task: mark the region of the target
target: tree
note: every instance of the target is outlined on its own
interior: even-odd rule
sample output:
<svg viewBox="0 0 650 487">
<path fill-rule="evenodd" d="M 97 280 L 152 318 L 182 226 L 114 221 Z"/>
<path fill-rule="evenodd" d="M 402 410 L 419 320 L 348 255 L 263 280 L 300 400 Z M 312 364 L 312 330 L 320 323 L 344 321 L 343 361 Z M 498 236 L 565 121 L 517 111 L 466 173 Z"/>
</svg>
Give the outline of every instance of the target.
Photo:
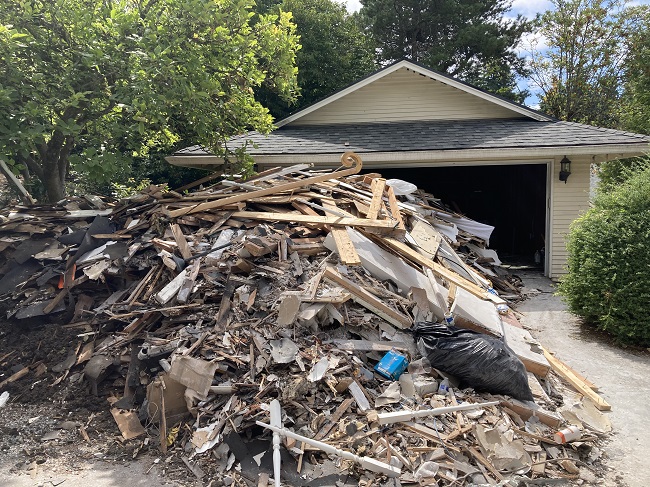
<svg viewBox="0 0 650 487">
<path fill-rule="evenodd" d="M 380 62 L 390 62 L 402 59 L 409 59 L 473 84 L 489 91 L 522 101 L 525 96 L 517 93 L 516 82 L 518 76 L 525 74 L 524 59 L 517 55 L 516 49 L 523 35 L 531 30 L 531 24 L 521 16 L 514 18 L 504 17 L 511 7 L 511 0 L 483 0 L 469 1 L 447 0 L 362 0 L 360 14 L 375 44 Z"/>
<path fill-rule="evenodd" d="M 627 52 L 624 91 L 623 101 L 621 111 L 621 121 L 624 129 L 640 133 L 650 134 L 650 34 L 650 6 L 631 9 L 630 16 L 633 20 L 632 26 L 627 37 Z"/>
<path fill-rule="evenodd" d="M 259 90 L 261 100 L 276 118 L 283 118 L 291 112 L 311 104 L 358 80 L 375 69 L 372 44 L 361 28 L 357 16 L 347 14 L 346 7 L 331 0 L 286 0 L 275 3 L 271 0 L 267 0 L 256 7 L 262 12 L 290 12 L 296 25 L 296 31 L 300 38 L 301 48 L 296 57 L 296 62 L 298 69 L 298 83 L 301 95 L 293 106 L 266 90 Z"/>
<path fill-rule="evenodd" d="M 614 128 L 618 123 L 620 91 L 626 51 L 624 42 L 628 25 L 625 9 L 625 0 L 550 0 L 554 8 L 544 13 L 539 22 L 539 32 L 548 44 L 548 49 L 538 49 L 533 45 L 531 60 L 531 80 L 541 91 L 540 109 L 559 119 Z"/>
<path fill-rule="evenodd" d="M 295 56 L 297 41 L 289 14 L 258 16 L 253 22 L 252 0 L 6 0 L 0 6 L 0 114 L 0 155 L 16 168 L 23 168 L 42 181 L 50 202 L 64 197 L 66 176 L 72 168 L 94 179 L 106 179 L 121 166 L 153 149 L 178 143 L 201 143 L 215 153 L 228 154 L 225 142 L 230 136 L 252 129 L 267 132 L 272 128 L 272 116 L 254 97 L 253 89 L 263 84 L 287 99 L 294 98 L 296 91 Z"/>
</svg>

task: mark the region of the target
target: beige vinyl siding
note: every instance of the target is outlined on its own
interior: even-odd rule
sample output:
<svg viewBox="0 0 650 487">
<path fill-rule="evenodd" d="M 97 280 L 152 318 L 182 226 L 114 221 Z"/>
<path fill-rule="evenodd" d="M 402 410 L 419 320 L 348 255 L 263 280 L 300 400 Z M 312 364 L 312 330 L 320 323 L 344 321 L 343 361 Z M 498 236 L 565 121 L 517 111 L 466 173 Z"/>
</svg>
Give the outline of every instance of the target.
<svg viewBox="0 0 650 487">
<path fill-rule="evenodd" d="M 522 118 L 521 114 L 450 86 L 405 68 L 402 68 L 316 110 L 290 123 L 290 125 L 383 122 L 387 121 L 432 120 L 489 119 L 502 118 Z"/>
<path fill-rule="evenodd" d="M 552 196 L 551 231 L 552 249 L 550 267 L 550 277 L 556 278 L 566 273 L 567 252 L 566 247 L 566 238 L 571 223 L 589 208 L 589 197 L 590 169 L 591 157 L 572 158 L 571 174 L 566 184 L 559 181 L 560 161 L 563 156 L 558 156 L 554 162 L 554 172 L 552 180 Z"/>
</svg>

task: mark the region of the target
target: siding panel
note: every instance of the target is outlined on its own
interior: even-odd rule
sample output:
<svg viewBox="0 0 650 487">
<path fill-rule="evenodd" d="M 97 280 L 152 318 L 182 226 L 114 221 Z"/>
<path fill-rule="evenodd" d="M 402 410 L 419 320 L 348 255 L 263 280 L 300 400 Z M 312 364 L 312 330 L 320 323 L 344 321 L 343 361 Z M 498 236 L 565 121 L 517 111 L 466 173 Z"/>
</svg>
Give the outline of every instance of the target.
<svg viewBox="0 0 650 487">
<path fill-rule="evenodd" d="M 294 121 L 289 125 L 311 125 L 341 123 L 354 123 L 417 120 L 451 120 L 474 119 L 521 118 L 520 114 L 407 69 L 402 68 L 327 105 Z"/>
<path fill-rule="evenodd" d="M 551 216 L 552 228 L 551 242 L 552 246 L 550 277 L 556 278 L 566 273 L 566 261 L 568 254 L 566 247 L 566 240 L 571 223 L 589 208 L 590 159 L 586 157 L 572 159 L 571 169 L 572 173 L 566 184 L 559 181 L 560 161 L 562 157 L 557 157 L 554 162 L 553 188 L 552 189 L 553 207 Z"/>
</svg>

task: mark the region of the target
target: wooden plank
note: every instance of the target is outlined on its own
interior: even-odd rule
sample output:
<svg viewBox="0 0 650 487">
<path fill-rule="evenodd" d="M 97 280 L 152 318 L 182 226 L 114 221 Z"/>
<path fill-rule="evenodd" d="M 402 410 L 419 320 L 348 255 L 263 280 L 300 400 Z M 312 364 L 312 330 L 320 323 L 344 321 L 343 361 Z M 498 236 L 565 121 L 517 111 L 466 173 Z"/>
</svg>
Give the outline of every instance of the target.
<svg viewBox="0 0 650 487">
<path fill-rule="evenodd" d="M 177 224 L 171 224 L 171 230 L 175 241 L 177 245 L 183 259 L 188 259 L 192 257 L 192 253 L 190 249 L 186 239 L 179 225 Z"/>
<path fill-rule="evenodd" d="M 506 303 L 504 300 L 493 294 L 488 292 L 474 283 L 467 280 L 452 271 L 447 269 L 441 265 L 423 256 L 405 244 L 392 238 L 384 238 L 380 239 L 373 239 L 379 243 L 383 243 L 390 248 L 410 260 L 418 264 L 429 268 L 436 275 L 482 299 L 490 300 L 498 304 Z"/>
<path fill-rule="evenodd" d="M 553 428 L 558 428 L 563 420 L 559 415 L 544 409 L 532 402 L 524 402 L 513 399 L 500 401 L 501 406 L 504 406 L 510 409 L 526 420 L 533 416 L 538 417 L 541 422 Z"/>
<path fill-rule="evenodd" d="M 177 294 L 185 279 L 186 278 L 188 269 L 184 269 L 171 281 L 159 292 L 156 294 L 155 299 L 162 305 L 167 303 Z"/>
<path fill-rule="evenodd" d="M 16 177 L 6 164 L 4 160 L 0 159 L 0 167 L 4 173 L 7 178 L 11 180 L 11 181 L 22 194 L 29 203 L 35 204 L 36 202 L 29 192 L 25 188 L 20 181 Z"/>
<path fill-rule="evenodd" d="M 354 301 L 365 307 L 384 319 L 389 323 L 399 328 L 404 329 L 411 327 L 411 320 L 407 317 L 390 308 L 372 295 L 341 275 L 337 271 L 329 266 L 324 272 L 323 277 L 349 291 Z"/>
<path fill-rule="evenodd" d="M 361 227 L 393 231 L 395 230 L 395 222 L 388 220 L 378 220 L 358 218 L 326 216 L 316 216 L 291 213 L 283 213 L 261 212 L 241 211 L 243 212 L 234 212 L 232 216 L 235 218 L 245 218 L 257 220 L 289 222 L 311 224 L 331 225 L 342 226 Z"/>
<path fill-rule="evenodd" d="M 371 183 L 372 194 L 372 198 L 369 210 L 365 218 L 372 219 L 376 219 L 378 218 L 382 203 L 384 190 L 386 186 L 386 180 L 382 178 L 374 178 Z"/>
<path fill-rule="evenodd" d="M 506 478 L 489 462 L 487 458 L 486 458 L 477 450 L 473 447 L 469 446 L 465 450 L 472 455 L 475 459 L 492 473 L 500 482 L 505 482 Z"/>
<path fill-rule="evenodd" d="M 6 385 L 8 384 L 16 381 L 23 377 L 29 373 L 29 369 L 28 367 L 24 367 L 0 383 L 0 389 L 1 389 Z"/>
<path fill-rule="evenodd" d="M 327 344 L 331 344 L 340 350 L 361 351 L 389 351 L 393 349 L 402 350 L 407 350 L 411 349 L 403 342 L 397 341 L 380 341 L 361 340 L 332 339 L 323 343 Z"/>
<path fill-rule="evenodd" d="M 320 440 L 324 439 L 335 426 L 337 426 L 339 421 L 343 415 L 355 401 L 354 398 L 346 398 L 341 404 L 332 415 L 321 428 L 314 438 L 316 440 Z"/>
<path fill-rule="evenodd" d="M 344 228 L 333 226 L 330 231 L 334 239 L 337 249 L 339 257 L 344 264 L 351 266 L 360 266 L 361 262 L 360 258 L 352 242 L 349 237 L 347 230 Z M 341 211 L 333 200 L 327 200 L 323 199 L 322 203 L 324 207 L 334 210 Z M 349 215 L 346 211 L 345 215 Z"/>
<path fill-rule="evenodd" d="M 198 204 L 191 207 L 170 211 L 169 213 L 171 217 L 176 217 L 191 213 L 222 207 L 230 204 L 249 200 L 249 199 L 293 190 L 313 184 L 343 177 L 359 173 L 362 167 L 362 160 L 352 152 L 343 154 L 341 162 L 349 168 L 341 171 L 321 175 L 291 182 L 272 187 L 254 191 L 237 194 L 233 196 L 209 202 Z"/>
<path fill-rule="evenodd" d="M 611 410 L 611 406 L 601 397 L 597 394 L 583 381 L 572 372 L 572 370 L 561 361 L 554 356 L 547 350 L 542 347 L 543 353 L 553 370 L 568 382 L 579 392 L 584 396 L 589 398 L 599 410 L 604 411 Z"/>
<path fill-rule="evenodd" d="M 397 228 L 405 230 L 405 226 L 402 218 L 401 213 L 398 202 L 393 189 L 390 185 L 387 188 L 388 200 L 390 212 L 393 218 L 397 223 Z"/>
</svg>

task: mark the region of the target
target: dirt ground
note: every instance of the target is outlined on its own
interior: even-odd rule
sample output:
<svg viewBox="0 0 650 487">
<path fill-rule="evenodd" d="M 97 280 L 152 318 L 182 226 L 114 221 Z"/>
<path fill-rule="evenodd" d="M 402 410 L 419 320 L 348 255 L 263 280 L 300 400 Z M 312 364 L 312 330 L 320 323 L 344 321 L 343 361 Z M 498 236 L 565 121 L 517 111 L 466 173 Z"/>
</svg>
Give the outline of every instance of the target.
<svg viewBox="0 0 650 487">
<path fill-rule="evenodd" d="M 537 289 L 543 292 L 521 303 L 516 309 L 524 315 L 521 321 L 542 344 L 547 349 L 598 386 L 603 397 L 613 407 L 609 414 L 614 430 L 606 450 L 611 471 L 607 483 L 608 487 L 646 487 L 650 481 L 650 462 L 646 461 L 650 453 L 650 436 L 647 432 L 648 402 L 650 395 L 650 353 L 644 349 L 622 348 L 613 344 L 611 338 L 581 324 L 578 318 L 566 311 L 566 305 L 554 294 L 555 288 L 551 281 L 535 273 L 516 273 L 522 277 L 527 288 Z"/>
<path fill-rule="evenodd" d="M 83 384 L 69 377 L 52 387 L 49 374 L 47 380 L 30 378 L 9 386 L 11 400 L 0 412 L 0 487 L 51 486 L 78 487 L 91 485 L 95 487 L 180 486 L 210 485 L 209 475 L 199 484 L 176 455 L 161 457 L 156 446 L 141 440 L 124 442 L 118 432 L 104 399 L 109 391 L 123 386 L 119 378 L 102 384 L 108 390 L 97 398 L 85 391 Z M 542 291 L 517 306 L 517 310 L 522 313 L 522 322 L 544 345 L 561 359 L 601 387 L 602 396 L 612 405 L 611 417 L 615 432 L 603 452 L 611 469 L 603 485 L 607 487 L 645 487 L 650 476 L 650 464 L 644 461 L 650 451 L 650 436 L 644 433 L 648 394 L 650 390 L 650 354 L 644 350 L 625 349 L 612 345 L 607 337 L 582 327 L 577 319 L 569 313 L 554 292 L 552 282 L 537 273 L 515 271 L 524 281 L 526 288 Z M 66 359 L 70 345 L 77 342 L 76 332 L 38 322 L 27 324 L 19 331 L 7 328 L 8 324 L 0 322 L 0 355 L 16 350 L 5 369 L 0 371 L 6 378 L 10 365 L 33 364 L 41 360 L 49 364 L 62 362 Z M 85 440 L 79 437 L 79 425 L 83 425 L 88 436 Z"/>
</svg>

